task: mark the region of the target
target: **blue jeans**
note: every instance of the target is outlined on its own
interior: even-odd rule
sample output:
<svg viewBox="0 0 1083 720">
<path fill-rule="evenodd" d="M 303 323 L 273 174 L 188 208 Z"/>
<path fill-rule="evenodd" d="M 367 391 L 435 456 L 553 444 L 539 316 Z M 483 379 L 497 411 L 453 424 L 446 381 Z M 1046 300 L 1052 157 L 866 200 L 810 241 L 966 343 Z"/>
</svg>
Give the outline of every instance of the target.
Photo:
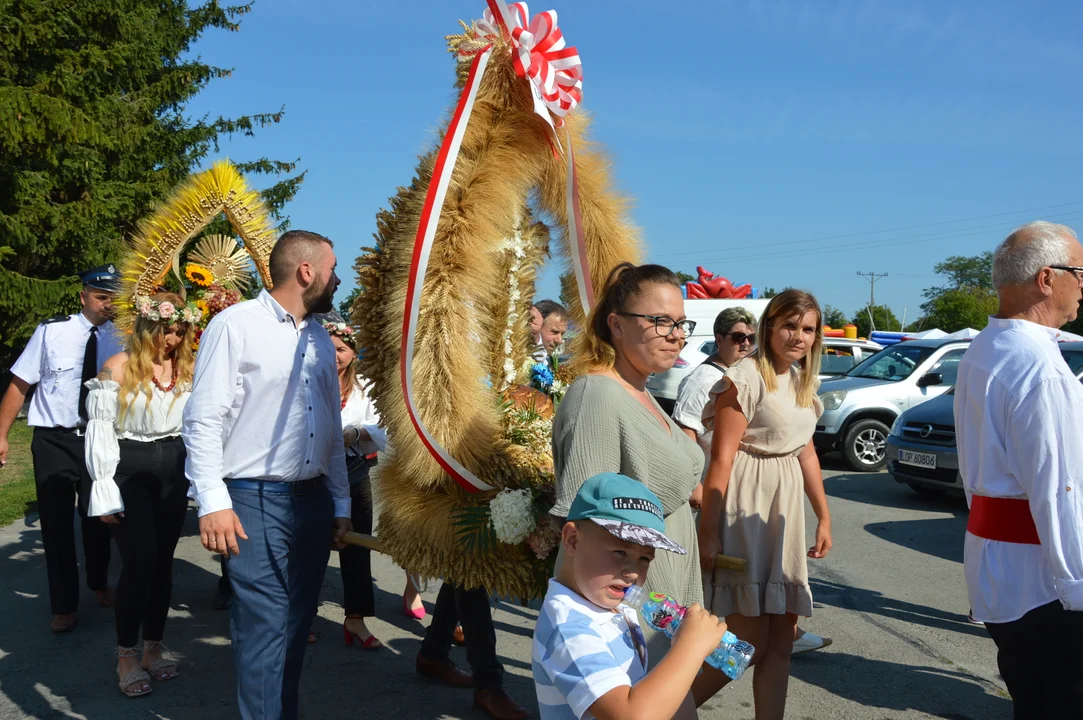
<svg viewBox="0 0 1083 720">
<path fill-rule="evenodd" d="M 297 720 L 299 713 L 299 685 L 308 634 L 317 611 L 319 595 L 330 554 L 334 510 L 331 496 L 322 478 L 305 488 L 299 484 L 295 492 L 280 493 L 264 489 L 241 489 L 226 483 L 237 515 L 249 539 L 238 539 L 240 554 L 229 558 L 229 574 L 232 586 L 231 629 L 235 660 L 239 712 L 242 720 Z"/>
</svg>

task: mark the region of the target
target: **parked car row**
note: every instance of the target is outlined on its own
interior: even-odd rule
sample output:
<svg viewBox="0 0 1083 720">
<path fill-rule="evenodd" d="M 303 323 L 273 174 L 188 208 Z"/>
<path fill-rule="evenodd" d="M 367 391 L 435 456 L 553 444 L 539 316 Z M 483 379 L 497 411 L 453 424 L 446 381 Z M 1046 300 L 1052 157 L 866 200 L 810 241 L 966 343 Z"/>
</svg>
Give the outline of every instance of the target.
<svg viewBox="0 0 1083 720">
<path fill-rule="evenodd" d="M 919 492 L 948 492 L 962 494 L 963 488 L 959 475 L 953 407 L 953 389 L 935 399 L 902 413 L 891 427 L 886 447 L 889 471 L 895 480 L 909 486 Z M 1083 383 L 1083 342 L 1062 343 L 1060 349 L 1073 374 Z"/>
<path fill-rule="evenodd" d="M 814 444 L 819 452 L 838 450 L 852 469 L 871 472 L 883 468 L 887 461 L 886 446 L 889 431 L 896 419 L 904 412 L 944 393 L 954 385 L 959 362 L 970 343 L 969 339 L 908 341 L 887 347 L 867 359 L 843 376 L 822 381 L 818 394 L 825 408 L 814 433 Z"/>
<path fill-rule="evenodd" d="M 684 377 L 716 351 L 716 343 L 712 335 L 703 336 L 699 335 L 697 326 L 697 335 L 692 337 L 682 350 L 674 367 L 670 371 L 649 376 L 647 384 L 648 391 L 655 397 L 666 412 L 672 412 L 679 386 Z M 842 338 L 825 338 L 820 376 L 821 380 L 841 376 L 883 348 L 880 344 L 865 340 L 853 340 Z"/>
</svg>

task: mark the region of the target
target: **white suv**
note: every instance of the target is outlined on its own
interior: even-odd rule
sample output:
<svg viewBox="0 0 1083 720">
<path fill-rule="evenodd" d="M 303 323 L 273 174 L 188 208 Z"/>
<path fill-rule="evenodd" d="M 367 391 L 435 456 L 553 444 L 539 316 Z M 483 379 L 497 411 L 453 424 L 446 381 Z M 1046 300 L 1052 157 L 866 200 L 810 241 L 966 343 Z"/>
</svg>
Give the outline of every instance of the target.
<svg viewBox="0 0 1083 720">
<path fill-rule="evenodd" d="M 949 390 L 955 383 L 959 363 L 969 344 L 969 340 L 910 340 L 890 346 L 867 359 L 844 376 L 823 381 L 818 392 L 825 409 L 816 427 L 814 442 L 819 451 L 840 450 L 849 466 L 858 471 L 877 471 L 886 463 L 886 442 L 890 428 L 901 413 Z"/>
</svg>

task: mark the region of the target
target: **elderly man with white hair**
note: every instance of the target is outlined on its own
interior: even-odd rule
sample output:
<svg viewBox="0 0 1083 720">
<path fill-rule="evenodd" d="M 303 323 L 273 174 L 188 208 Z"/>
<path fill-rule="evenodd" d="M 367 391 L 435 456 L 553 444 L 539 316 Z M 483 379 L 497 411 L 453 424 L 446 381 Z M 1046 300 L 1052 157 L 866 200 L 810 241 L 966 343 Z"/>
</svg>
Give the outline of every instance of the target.
<svg viewBox="0 0 1083 720">
<path fill-rule="evenodd" d="M 1070 228 L 1046 222 L 1033 222 L 1013 232 L 994 252 L 992 278 L 999 297 L 999 310 L 973 342 L 961 361 L 955 391 L 955 412 L 960 472 L 970 506 L 964 556 L 965 571 L 973 617 L 984 622 L 998 649 L 998 666 L 1014 702 L 1016 719 L 1078 717 L 1083 707 L 1083 405 L 1083 388 L 1072 374 L 1057 347 L 1057 328 L 1076 318 L 1083 289 L 1083 248 Z"/>
</svg>

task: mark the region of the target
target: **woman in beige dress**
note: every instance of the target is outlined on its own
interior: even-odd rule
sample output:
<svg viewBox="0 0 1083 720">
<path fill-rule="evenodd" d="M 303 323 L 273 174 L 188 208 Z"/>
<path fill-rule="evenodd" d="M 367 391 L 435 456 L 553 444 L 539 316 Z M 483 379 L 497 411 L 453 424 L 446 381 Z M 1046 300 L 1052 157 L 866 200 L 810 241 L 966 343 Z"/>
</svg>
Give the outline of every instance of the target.
<svg viewBox="0 0 1083 720">
<path fill-rule="evenodd" d="M 832 546 L 830 520 L 820 466 L 811 438 L 823 408 L 816 394 L 823 336 L 821 310 L 812 294 L 790 289 L 771 299 L 757 331 L 757 352 L 733 366 L 714 389 L 713 413 L 705 412 L 705 425 L 714 430 L 710 462 L 704 482 L 704 496 L 698 537 L 701 558 L 712 558 L 720 552 L 747 559 L 747 569 L 741 572 L 716 568 L 703 561 L 706 606 L 716 615 L 725 616 L 730 630 L 755 646 L 753 686 L 756 720 L 781 720 L 784 715 L 791 654 L 798 616 L 811 617 L 812 605 L 806 557 L 824 558 Z M 709 667 L 693 691 L 700 704 L 725 684 L 726 677 Z M 814 546 L 806 552 L 803 495 L 807 495 L 818 520 Z"/>
<path fill-rule="evenodd" d="M 576 347 L 576 359 L 586 373 L 571 384 L 555 415 L 552 441 L 556 480 L 556 503 L 550 514 L 562 521 L 583 481 L 601 472 L 619 472 L 646 484 L 662 501 L 667 535 L 690 551 L 685 556 L 660 552 L 652 564 L 646 583 L 647 590 L 666 593 L 685 605 L 702 602 L 702 587 L 697 551 L 696 532 L 689 499 L 699 483 L 704 456 L 697 444 L 664 412 L 645 388 L 648 375 L 672 368 L 695 323 L 686 319 L 679 278 L 668 269 L 657 265 L 634 266 L 626 262 L 613 270 Z M 649 661 L 656 664 L 668 650 L 669 640 L 662 634 L 648 634 Z"/>
</svg>

